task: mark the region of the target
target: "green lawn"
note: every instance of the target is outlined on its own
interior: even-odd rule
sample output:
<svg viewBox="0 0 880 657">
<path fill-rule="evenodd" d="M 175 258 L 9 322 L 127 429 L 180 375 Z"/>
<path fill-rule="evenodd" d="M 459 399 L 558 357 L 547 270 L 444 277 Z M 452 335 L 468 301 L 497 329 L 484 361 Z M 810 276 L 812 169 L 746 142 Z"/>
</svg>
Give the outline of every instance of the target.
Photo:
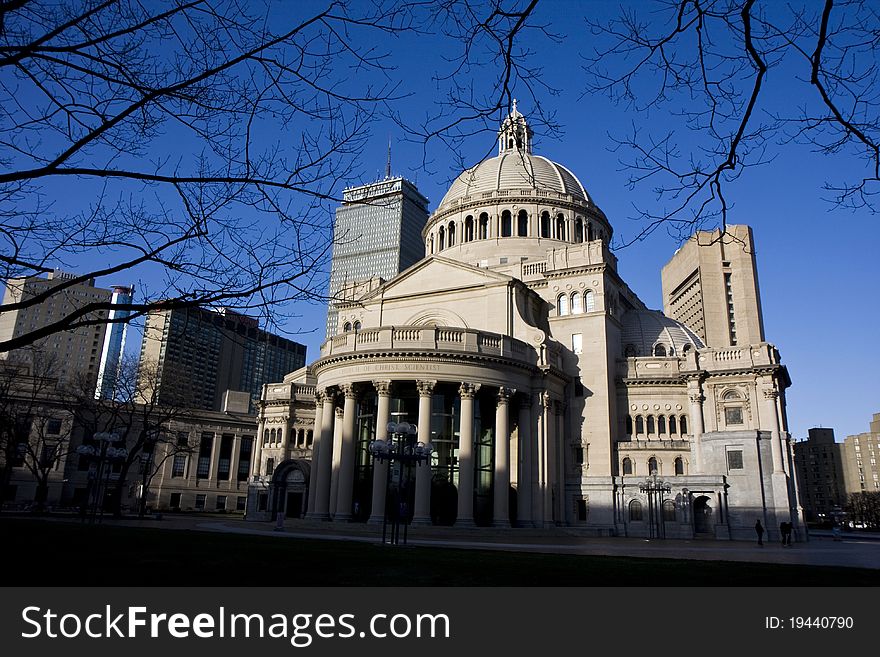
<svg viewBox="0 0 880 657">
<path fill-rule="evenodd" d="M 72 523 L 0 518 L 3 551 L 8 557 L 26 556 L 27 562 L 53 564 L 52 569 L 8 569 L 4 585 L 119 585 L 122 571 L 126 585 L 259 585 L 340 586 L 360 585 L 479 586 L 528 585 L 562 586 L 621 585 L 726 586 L 730 585 L 847 586 L 880 585 L 880 571 L 851 568 L 611 557 L 558 555 L 413 547 L 390 548 L 372 544 L 314 540 L 282 539 L 261 536 L 109 526 L 89 526 Z M 96 558 L 97 551 L 105 568 L 98 570 L 83 566 Z M 46 581 L 34 581 L 40 572 L 46 572 Z"/>
</svg>

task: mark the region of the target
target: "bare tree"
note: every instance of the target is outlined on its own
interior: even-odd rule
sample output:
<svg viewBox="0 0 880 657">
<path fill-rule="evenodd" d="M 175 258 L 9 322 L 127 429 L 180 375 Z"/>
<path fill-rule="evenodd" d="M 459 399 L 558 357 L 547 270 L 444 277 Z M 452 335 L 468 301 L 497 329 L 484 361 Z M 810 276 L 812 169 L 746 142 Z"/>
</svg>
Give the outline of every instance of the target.
<svg viewBox="0 0 880 657">
<path fill-rule="evenodd" d="M 801 143 L 819 152 L 863 161 L 863 171 L 856 180 L 827 180 L 828 199 L 837 206 L 877 211 L 875 196 L 880 188 L 880 100 L 877 95 L 880 18 L 875 4 L 858 0 L 827 0 L 789 4 L 751 0 L 657 0 L 645 6 L 623 8 L 617 18 L 607 23 L 586 19 L 595 39 L 595 50 L 587 59 L 588 93 L 604 93 L 635 111 L 639 119 L 629 135 L 615 137 L 633 187 L 651 185 L 657 195 L 659 210 L 638 208 L 644 227 L 632 242 L 663 226 L 687 236 L 696 228 L 725 225 L 731 204 L 728 190 L 746 168 L 768 163 L 784 147 Z M 660 135 L 643 126 L 661 114 L 672 121 L 674 126 Z M 783 79 L 789 93 L 783 98 L 770 100 Z M 781 102 L 787 109 L 774 109 Z"/>
<path fill-rule="evenodd" d="M 118 307 L 138 317 L 156 308 L 221 305 L 267 315 L 286 302 L 315 298 L 321 286 L 321 267 L 329 250 L 328 206 L 342 182 L 356 179 L 371 124 L 382 115 L 396 115 L 395 102 L 407 95 L 385 48 L 377 45 L 405 32 L 444 39 L 451 33 L 464 35 L 454 74 L 439 77 L 454 90 L 455 108 L 465 108 L 463 79 L 480 60 L 498 68 L 502 82 L 485 97 L 470 100 L 464 113 L 436 117 L 425 138 L 450 134 L 459 138 L 468 122 L 478 122 L 507 103 L 521 53 L 514 41 L 527 25 L 537 0 L 447 0 L 439 5 L 426 1 L 365 0 L 355 3 L 327 0 L 326 5 L 230 0 L 73 0 L 66 2 L 29 0 L 0 3 L 0 276 L 7 281 L 69 267 L 81 274 L 4 307 L 8 312 L 36 306 L 93 277 L 134 275 L 144 265 L 160 283 L 139 287 L 137 301 Z M 44 326 L 0 342 L 0 353 L 21 347 L 56 332 L 106 321 L 109 303 L 95 301 L 73 309 Z"/>
<path fill-rule="evenodd" d="M 0 361 L 0 467 L 0 492 L 4 498 L 11 484 L 14 467 L 25 467 L 33 477 L 37 485 L 34 503 L 37 510 L 42 511 L 46 505 L 51 475 L 65 459 L 70 443 L 71 421 L 59 403 L 56 391 L 55 362 L 54 357 L 29 348 L 27 356 Z"/>
<path fill-rule="evenodd" d="M 172 426 L 175 420 L 183 416 L 186 410 L 187 390 L 182 376 L 179 380 L 180 390 L 159 399 L 158 366 L 154 364 L 139 364 L 135 358 L 125 358 L 117 374 L 115 394 L 112 399 L 96 399 L 88 377 L 83 377 L 64 390 L 64 404 L 84 433 L 83 444 L 93 447 L 94 458 L 103 462 L 107 456 L 96 437 L 102 437 L 114 448 L 113 477 L 108 472 L 104 482 L 97 482 L 97 486 L 107 486 L 107 504 L 114 514 L 120 514 L 123 494 L 131 482 L 130 475 L 140 475 L 140 513 L 145 510 L 144 502 L 154 475 L 169 457 L 190 449 L 188 444 L 179 444 Z M 167 378 L 164 385 L 170 385 Z"/>
</svg>

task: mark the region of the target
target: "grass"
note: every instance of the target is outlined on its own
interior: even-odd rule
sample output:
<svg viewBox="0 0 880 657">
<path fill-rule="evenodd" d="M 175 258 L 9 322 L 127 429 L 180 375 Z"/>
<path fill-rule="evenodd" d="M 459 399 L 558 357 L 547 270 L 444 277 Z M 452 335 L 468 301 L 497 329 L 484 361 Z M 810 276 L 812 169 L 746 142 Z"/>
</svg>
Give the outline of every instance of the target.
<svg viewBox="0 0 880 657">
<path fill-rule="evenodd" d="M 4 585 L 124 585 L 253 586 L 376 586 L 399 585 L 426 586 L 750 586 L 880 586 L 880 571 L 854 568 L 600 556 L 559 555 L 442 548 L 402 547 L 394 549 L 372 544 L 334 541 L 287 539 L 248 535 L 114 526 L 3 518 L 0 522 L 3 550 L 12 559 L 26 555 L 27 563 L 52 563 L 53 569 L 8 569 Z M 99 559 L 103 569 L 87 567 Z"/>
</svg>

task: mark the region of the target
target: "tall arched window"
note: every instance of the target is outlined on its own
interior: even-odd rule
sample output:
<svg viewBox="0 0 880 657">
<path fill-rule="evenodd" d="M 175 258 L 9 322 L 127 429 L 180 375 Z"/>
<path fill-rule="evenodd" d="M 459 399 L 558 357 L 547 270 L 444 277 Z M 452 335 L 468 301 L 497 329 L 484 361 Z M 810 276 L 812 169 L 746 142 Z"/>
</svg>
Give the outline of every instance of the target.
<svg viewBox="0 0 880 657">
<path fill-rule="evenodd" d="M 664 415 L 660 415 L 657 420 L 658 428 L 658 434 L 666 434 L 666 418 Z"/>
<path fill-rule="evenodd" d="M 623 459 L 622 467 L 624 475 L 633 475 L 633 469 L 632 460 L 628 457 Z"/>
<path fill-rule="evenodd" d="M 560 294 L 557 299 L 557 315 L 560 316 L 569 315 L 569 299 L 568 295 L 564 294 Z"/>
<path fill-rule="evenodd" d="M 584 240 L 584 231 L 583 220 L 581 217 L 577 217 L 575 221 L 575 241 L 578 243 L 582 243 Z"/>
<path fill-rule="evenodd" d="M 306 437 L 306 445 L 307 447 L 311 447 L 313 442 L 313 431 L 311 430 L 307 430 Z"/>
<path fill-rule="evenodd" d="M 626 418 L 625 422 L 626 426 L 626 434 L 628 435 L 632 435 L 633 431 L 633 424 L 632 417 L 627 415 Z"/>
<path fill-rule="evenodd" d="M 654 356 L 663 357 L 667 355 L 666 348 L 662 343 L 659 343 L 654 346 Z"/>
<path fill-rule="evenodd" d="M 455 222 L 449 222 L 448 229 L 448 243 L 449 247 L 454 246 L 455 242 Z"/>
<path fill-rule="evenodd" d="M 488 214 L 484 212 L 480 214 L 479 220 L 478 231 L 478 239 L 488 239 L 488 231 L 489 219 Z"/>
<path fill-rule="evenodd" d="M 434 254 L 434 238 L 433 233 L 429 238 L 427 246 L 428 246 L 428 250 L 430 254 Z"/>
<path fill-rule="evenodd" d="M 674 415 L 670 415 L 672 416 L 669 416 L 669 431 L 670 435 L 673 435 L 677 433 L 676 426 L 676 418 Z"/>
<path fill-rule="evenodd" d="M 636 500 L 632 500 L 629 505 L 629 517 L 630 521 L 639 522 L 643 521 L 642 505 L 640 501 Z"/>
<path fill-rule="evenodd" d="M 272 429 L 270 432 L 270 444 L 274 444 L 276 441 L 276 429 Z"/>
<path fill-rule="evenodd" d="M 688 432 L 687 429 L 687 421 L 686 416 L 681 416 L 679 425 L 680 427 L 681 434 L 685 434 Z"/>
<path fill-rule="evenodd" d="M 636 415 L 636 434 L 644 434 L 644 421 L 642 415 Z"/>
<path fill-rule="evenodd" d="M 264 429 L 263 438 L 263 443 L 264 445 L 268 445 L 269 441 L 269 433 L 268 429 Z"/>
<path fill-rule="evenodd" d="M 445 248 L 445 229 L 441 226 L 438 231 L 438 250 L 441 251 Z"/>
<path fill-rule="evenodd" d="M 675 505 L 674 501 L 668 499 L 663 502 L 662 509 L 662 517 L 663 521 L 670 522 L 675 521 Z"/>
<path fill-rule="evenodd" d="M 474 222 L 472 216 L 467 216 L 465 220 L 465 225 L 463 239 L 464 242 L 471 242 L 474 238 Z"/>
<path fill-rule="evenodd" d="M 647 418 L 647 434 L 651 435 L 655 433 L 655 419 L 653 415 L 649 415 Z"/>
<path fill-rule="evenodd" d="M 584 294 L 584 306 L 585 312 L 593 312 L 595 309 L 595 298 L 594 294 L 592 290 L 587 290 Z"/>
<path fill-rule="evenodd" d="M 540 234 L 542 238 L 551 238 L 551 225 L 550 216 L 549 212 L 545 211 L 541 213 L 540 224 Z"/>
<path fill-rule="evenodd" d="M 582 297 L 579 292 L 574 292 L 571 296 L 571 310 L 572 314 L 579 314 L 583 312 L 583 308 Z"/>
<path fill-rule="evenodd" d="M 651 475 L 659 473 L 657 460 L 655 457 L 651 457 L 648 461 L 648 471 Z"/>
<path fill-rule="evenodd" d="M 501 221 L 501 237 L 510 237 L 512 234 L 512 220 L 511 213 L 508 209 L 502 212 Z"/>
<path fill-rule="evenodd" d="M 683 459 L 680 457 L 676 457 L 674 461 L 674 475 L 684 475 L 684 470 Z"/>
<path fill-rule="evenodd" d="M 358 331 L 361 329 L 361 325 L 362 326 L 360 321 L 356 321 L 353 325 L 353 329 L 356 331 Z"/>
<path fill-rule="evenodd" d="M 567 240 L 566 229 L 566 223 L 564 215 L 563 216 L 561 213 L 556 216 L 556 239 L 561 240 Z"/>
<path fill-rule="evenodd" d="M 593 224 L 588 222 L 587 227 L 587 240 L 589 241 L 593 241 L 594 237 Z"/>
<path fill-rule="evenodd" d="M 528 236 L 528 214 L 525 209 L 521 209 L 518 213 L 517 226 L 517 236 L 524 237 Z"/>
</svg>

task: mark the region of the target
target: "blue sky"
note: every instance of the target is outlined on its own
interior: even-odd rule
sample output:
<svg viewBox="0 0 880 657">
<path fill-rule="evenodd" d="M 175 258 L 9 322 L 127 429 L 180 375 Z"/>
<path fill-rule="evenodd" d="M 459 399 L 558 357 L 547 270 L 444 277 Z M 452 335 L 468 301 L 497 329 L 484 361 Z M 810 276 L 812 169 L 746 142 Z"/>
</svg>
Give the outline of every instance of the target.
<svg viewBox="0 0 880 657">
<path fill-rule="evenodd" d="M 792 436 L 803 439 L 809 426 L 833 427 L 839 439 L 866 430 L 872 413 L 880 411 L 880 389 L 873 375 L 880 367 L 876 334 L 880 325 L 878 237 L 872 213 L 837 209 L 826 201 L 822 186 L 828 180 L 860 175 L 861 163 L 849 156 L 820 156 L 804 146 L 791 145 L 779 149 L 773 162 L 747 171 L 726 191 L 733 203 L 728 222 L 750 224 L 754 231 L 767 340 L 777 345 L 794 381 L 787 395 Z M 614 7 L 604 3 L 546 2 L 539 4 L 538 18 L 548 20 L 550 29 L 564 38 L 561 44 L 535 39 L 531 64 L 543 66 L 545 82 L 559 93 L 541 93 L 539 100 L 545 110 L 554 112 L 564 131 L 560 138 L 537 137 L 535 152 L 561 163 L 574 172 L 614 226 L 617 238 L 633 237 L 643 226 L 633 219 L 633 206 L 648 207 L 658 202 L 650 187 L 630 190 L 610 135 L 621 135 L 633 124 L 646 128 L 673 127 L 672 116 L 656 111 L 648 121 L 598 95 L 584 95 L 585 75 L 582 56 L 593 42 L 582 17 L 587 12 L 596 20 L 614 13 Z M 363 182 L 368 182 L 384 169 L 389 134 L 393 142 L 393 172 L 415 181 L 434 209 L 457 173 L 454 155 L 438 140 L 427 145 L 428 167 L 422 167 L 422 146 L 402 140 L 400 131 L 388 122 L 375 125 L 361 161 Z M 407 36 L 382 44 L 390 49 L 409 97 L 396 107 L 405 119 L 416 122 L 442 100 L 444 90 L 426 73 L 441 66 L 449 45 L 427 37 Z M 651 308 L 661 308 L 660 270 L 679 244 L 661 228 L 643 241 L 618 251 L 620 274 Z M 316 303 L 295 308 L 300 317 L 283 327 L 307 345 L 309 361 L 317 356 L 324 330 L 326 307 Z M 773 69 L 768 80 L 769 93 L 762 111 L 774 111 L 799 98 L 805 87 L 786 69 Z M 485 132 L 466 141 L 462 155 L 471 166 L 494 150 L 494 133 Z M 525 89 L 515 88 L 520 110 L 527 116 L 536 110 Z M 679 130 L 675 135 L 684 149 L 692 143 L 693 136 Z"/>
</svg>

